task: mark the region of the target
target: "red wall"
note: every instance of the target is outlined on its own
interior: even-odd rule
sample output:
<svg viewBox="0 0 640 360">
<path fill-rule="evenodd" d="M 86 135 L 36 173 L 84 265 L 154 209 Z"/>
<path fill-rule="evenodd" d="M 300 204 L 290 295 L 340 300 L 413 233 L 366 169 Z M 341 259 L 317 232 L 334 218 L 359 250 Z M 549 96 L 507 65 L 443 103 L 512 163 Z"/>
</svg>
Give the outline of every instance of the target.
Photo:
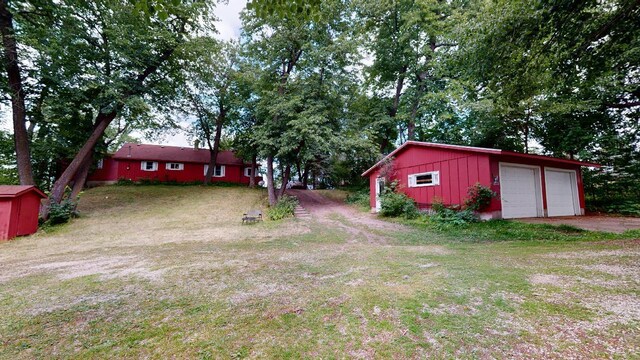
<svg viewBox="0 0 640 360">
<path fill-rule="evenodd" d="M 38 227 L 38 219 L 40 203 L 40 197 L 34 192 L 28 192 L 13 198 L 4 198 L 0 199 L 0 240 L 6 240 L 18 236 L 28 235 L 36 232 Z"/>
<path fill-rule="evenodd" d="M 436 199 L 448 205 L 463 203 L 469 187 L 477 183 L 490 187 L 492 183 L 492 172 L 490 160 L 488 155 L 455 150 L 420 147 L 410 147 L 396 155 L 394 162 L 395 174 L 394 179 L 398 179 L 402 191 L 415 200 L 420 208 L 428 208 Z M 423 187 L 408 187 L 408 176 L 412 174 L 439 170 L 440 176 L 440 185 Z M 375 208 L 375 180 L 379 173 L 379 169 L 370 174 L 371 206 Z"/>
<path fill-rule="evenodd" d="M 118 162 L 110 157 L 104 157 L 103 160 L 103 167 L 100 169 L 95 169 L 87 179 L 89 181 L 114 181 L 118 180 Z"/>
<path fill-rule="evenodd" d="M 166 169 L 166 162 L 158 161 L 158 169 L 155 171 L 145 171 L 141 169 L 141 161 L 135 160 L 123 160 L 118 162 L 117 178 L 129 179 L 134 181 L 147 180 L 172 181 L 179 182 L 190 182 L 203 181 L 205 177 L 204 172 L 204 164 L 200 163 L 184 163 L 184 170 L 170 170 Z M 236 183 L 249 184 L 250 177 L 244 176 L 244 166 L 225 165 L 225 176 L 221 177 L 212 177 L 212 182 L 232 182 Z M 258 177 L 257 181 L 262 180 Z"/>
</svg>

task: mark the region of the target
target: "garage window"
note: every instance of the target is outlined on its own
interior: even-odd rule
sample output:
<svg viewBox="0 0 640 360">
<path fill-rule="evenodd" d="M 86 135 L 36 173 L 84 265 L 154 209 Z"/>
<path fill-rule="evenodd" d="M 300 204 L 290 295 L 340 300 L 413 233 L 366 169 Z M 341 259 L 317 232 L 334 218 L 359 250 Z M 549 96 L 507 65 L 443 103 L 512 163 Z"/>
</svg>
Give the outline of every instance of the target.
<svg viewBox="0 0 640 360">
<path fill-rule="evenodd" d="M 409 187 L 417 187 L 432 186 L 439 185 L 439 174 L 438 170 L 433 172 L 429 172 L 413 174 L 408 175 L 408 179 Z"/>
</svg>

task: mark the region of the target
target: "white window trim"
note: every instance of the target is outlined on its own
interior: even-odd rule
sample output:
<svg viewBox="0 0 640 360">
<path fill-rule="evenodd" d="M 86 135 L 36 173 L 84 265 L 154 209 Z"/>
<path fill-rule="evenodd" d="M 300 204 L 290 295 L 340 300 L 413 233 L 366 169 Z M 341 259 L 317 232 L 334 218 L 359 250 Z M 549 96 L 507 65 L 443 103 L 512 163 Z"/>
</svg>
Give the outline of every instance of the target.
<svg viewBox="0 0 640 360">
<path fill-rule="evenodd" d="M 171 162 L 170 163 L 166 163 L 166 169 L 172 171 L 180 171 L 184 169 L 184 165 L 183 163 Z M 172 168 L 171 165 L 178 165 L 178 167 L 176 168 Z"/>
<path fill-rule="evenodd" d="M 215 177 L 224 177 L 225 175 L 225 165 L 216 165 L 216 167 L 220 167 L 221 169 L 221 174 L 219 175 L 215 175 L 215 168 L 212 176 Z M 209 164 L 205 164 L 204 167 L 204 175 L 206 176 Z"/>
<path fill-rule="evenodd" d="M 158 169 L 158 162 L 152 161 L 141 161 L 141 170 L 144 171 L 150 171 L 148 172 L 157 171 Z M 147 163 L 153 163 L 153 165 L 152 169 L 147 169 L 146 166 Z"/>
<path fill-rule="evenodd" d="M 245 167 L 244 170 L 244 176 L 247 177 L 252 177 L 250 176 L 252 175 L 248 174 L 252 168 L 250 167 Z"/>
<path fill-rule="evenodd" d="M 411 187 L 421 187 L 436 186 L 440 184 L 440 180 L 439 171 L 430 171 L 432 172 L 427 172 L 412 174 L 408 175 L 408 186 Z M 416 181 L 416 177 L 420 176 L 424 176 L 425 175 L 431 175 L 432 177 L 432 183 L 428 184 L 417 184 Z"/>
</svg>

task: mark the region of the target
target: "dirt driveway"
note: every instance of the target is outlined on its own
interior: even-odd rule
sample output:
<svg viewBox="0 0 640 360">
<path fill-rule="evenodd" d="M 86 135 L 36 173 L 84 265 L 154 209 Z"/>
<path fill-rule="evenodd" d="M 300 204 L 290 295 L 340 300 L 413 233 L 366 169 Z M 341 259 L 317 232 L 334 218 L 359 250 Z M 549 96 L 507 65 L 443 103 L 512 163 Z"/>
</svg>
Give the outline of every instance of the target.
<svg viewBox="0 0 640 360">
<path fill-rule="evenodd" d="M 587 216 L 574 216 L 562 217 L 540 218 L 536 218 L 518 219 L 518 221 L 537 224 L 547 224 L 558 225 L 562 224 L 574 226 L 582 229 L 594 231 L 601 231 L 617 233 L 622 233 L 627 230 L 640 229 L 640 218 L 593 215 Z"/>
<path fill-rule="evenodd" d="M 404 226 L 387 222 L 377 219 L 375 215 L 359 211 L 344 203 L 330 199 L 312 190 L 290 190 L 286 193 L 297 197 L 301 206 L 305 208 L 312 216 L 316 220 L 321 223 L 333 225 L 347 232 L 353 236 L 352 241 L 362 240 L 363 238 L 370 243 L 387 243 L 386 238 L 383 234 L 386 231 L 399 231 L 408 230 Z"/>
</svg>

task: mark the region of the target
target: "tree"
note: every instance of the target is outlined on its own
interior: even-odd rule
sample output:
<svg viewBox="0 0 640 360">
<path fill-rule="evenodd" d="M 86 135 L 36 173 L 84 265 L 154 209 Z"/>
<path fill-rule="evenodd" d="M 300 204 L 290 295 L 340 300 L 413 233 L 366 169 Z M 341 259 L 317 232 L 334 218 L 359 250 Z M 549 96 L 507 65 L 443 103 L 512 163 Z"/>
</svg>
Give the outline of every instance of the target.
<svg viewBox="0 0 640 360">
<path fill-rule="evenodd" d="M 185 70 L 189 85 L 185 87 L 186 105 L 183 109 L 190 113 L 195 113 L 196 118 L 195 129 L 198 140 L 203 140 L 207 145 L 210 152 L 210 161 L 205 177 L 204 184 L 210 183 L 215 170 L 223 128 L 228 122 L 230 117 L 236 116 L 237 112 L 234 103 L 234 97 L 237 91 L 238 45 L 233 43 L 218 44 L 214 39 L 201 39 L 205 44 L 195 50 L 200 61 L 195 65 Z"/>
<path fill-rule="evenodd" d="M 14 143 L 16 150 L 17 166 L 20 183 L 24 185 L 35 185 L 32 171 L 29 144 L 29 140 L 26 125 L 26 113 L 25 96 L 22 83 L 22 76 L 19 63 L 16 36 L 13 23 L 13 15 L 8 0 L 0 0 L 0 32 L 2 35 L 3 45 L 4 65 L 10 90 L 12 107 Z"/>
<path fill-rule="evenodd" d="M 182 82 L 180 69 L 193 63 L 195 59 L 188 58 L 188 48 L 199 44 L 191 41 L 199 28 L 207 25 L 210 19 L 207 15 L 210 5 L 199 1 L 163 2 L 163 12 L 150 13 L 140 11 L 129 1 L 107 1 L 85 2 L 70 0 L 54 4 L 47 1 L 33 0 L 27 7 L 21 27 L 25 33 L 25 46 L 32 47 L 39 76 L 53 84 L 41 109 L 44 114 L 51 109 L 50 104 L 82 109 L 81 117 L 86 125 L 78 135 L 80 145 L 72 160 L 52 186 L 50 201 L 61 202 L 68 184 L 82 182 L 84 171 L 90 166 L 93 155 L 110 125 L 120 116 L 135 121 L 139 119 L 149 120 L 153 105 L 159 108 L 175 95 Z"/>
</svg>

